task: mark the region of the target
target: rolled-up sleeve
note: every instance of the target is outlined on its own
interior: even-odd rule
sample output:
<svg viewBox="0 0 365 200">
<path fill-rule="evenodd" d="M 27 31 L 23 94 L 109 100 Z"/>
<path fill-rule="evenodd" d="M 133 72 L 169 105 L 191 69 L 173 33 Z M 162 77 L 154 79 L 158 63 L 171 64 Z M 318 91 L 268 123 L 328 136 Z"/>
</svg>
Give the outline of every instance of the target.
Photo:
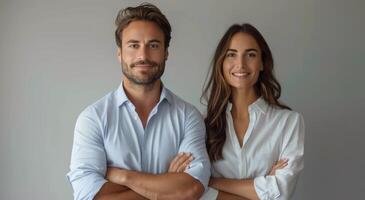
<svg viewBox="0 0 365 200">
<path fill-rule="evenodd" d="M 305 130 L 303 117 L 298 113 L 294 113 L 289 117 L 286 125 L 285 134 L 282 145 L 280 159 L 289 159 L 288 164 L 285 168 L 276 170 L 275 175 L 273 176 L 259 176 L 254 179 L 254 185 L 256 192 L 258 196 L 261 200 L 272 200 L 270 199 L 286 200 L 291 198 L 294 192 L 295 188 L 299 175 L 302 170 L 304 166 L 304 161 L 303 157 L 304 153 L 304 140 Z"/>
<path fill-rule="evenodd" d="M 206 150 L 205 139 L 205 126 L 201 115 L 199 111 L 194 108 L 186 115 L 185 134 L 180 146 L 179 152 L 191 152 L 195 159 L 191 163 L 189 168 L 186 172 L 196 179 L 200 181 L 203 185 L 206 190 L 209 181 L 210 175 L 210 163 L 208 155 Z"/>
<path fill-rule="evenodd" d="M 106 170 L 106 159 L 102 136 L 102 126 L 96 114 L 95 110 L 89 107 L 80 114 L 77 120 L 74 133 L 74 140 L 71 158 L 70 171 L 67 175 L 69 181 L 73 188 L 75 200 L 92 200 L 101 187 L 107 181 L 104 179 Z"/>
<path fill-rule="evenodd" d="M 201 200 L 216 200 L 218 195 L 219 191 L 213 188 L 209 187 L 208 188 L 200 199 Z"/>
</svg>

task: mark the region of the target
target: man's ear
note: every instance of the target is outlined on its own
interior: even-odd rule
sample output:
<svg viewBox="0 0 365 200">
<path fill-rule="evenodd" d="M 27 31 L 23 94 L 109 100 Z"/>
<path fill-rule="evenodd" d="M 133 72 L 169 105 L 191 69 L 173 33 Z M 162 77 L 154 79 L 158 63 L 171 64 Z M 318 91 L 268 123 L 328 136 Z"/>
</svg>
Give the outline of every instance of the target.
<svg viewBox="0 0 365 200">
<path fill-rule="evenodd" d="M 118 47 L 117 50 L 117 57 L 119 62 L 121 63 L 122 61 L 122 51 L 120 47 Z"/>
<path fill-rule="evenodd" d="M 165 62 L 168 58 L 169 53 L 167 49 L 165 52 Z"/>
</svg>

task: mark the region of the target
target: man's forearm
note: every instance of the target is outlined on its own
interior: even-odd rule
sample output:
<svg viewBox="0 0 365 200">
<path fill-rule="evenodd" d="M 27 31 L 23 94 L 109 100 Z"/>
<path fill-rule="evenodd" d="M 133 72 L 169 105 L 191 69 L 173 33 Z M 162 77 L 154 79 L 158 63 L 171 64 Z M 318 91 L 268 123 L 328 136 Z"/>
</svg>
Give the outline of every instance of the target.
<svg viewBox="0 0 365 200">
<path fill-rule="evenodd" d="M 146 200 L 146 198 L 145 198 L 127 187 L 113 183 L 110 182 L 106 182 L 99 191 L 94 198 L 94 200 L 121 200 L 119 199 L 128 200 Z"/>
<path fill-rule="evenodd" d="M 126 186 L 136 192 L 145 197 L 149 199 L 199 199 L 204 191 L 203 185 L 188 174 L 184 173 L 167 173 L 159 175 L 150 174 L 114 168 L 112 174 L 113 177 L 111 181 L 118 184 Z"/>
<path fill-rule="evenodd" d="M 244 180 L 240 179 L 236 179 L 216 178 L 212 178 L 210 182 L 209 186 L 218 190 L 222 191 L 243 197 L 253 200 L 259 199 L 256 192 L 254 187 L 254 183 L 253 179 L 246 179 Z"/>
</svg>

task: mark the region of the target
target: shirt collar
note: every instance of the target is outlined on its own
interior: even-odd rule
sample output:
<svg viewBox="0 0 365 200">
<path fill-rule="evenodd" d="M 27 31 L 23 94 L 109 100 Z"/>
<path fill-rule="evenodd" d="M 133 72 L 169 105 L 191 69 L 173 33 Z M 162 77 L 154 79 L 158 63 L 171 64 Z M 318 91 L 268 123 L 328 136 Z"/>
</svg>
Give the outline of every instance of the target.
<svg viewBox="0 0 365 200">
<path fill-rule="evenodd" d="M 262 112 L 264 114 L 266 114 L 268 106 L 267 102 L 266 102 L 262 96 L 260 97 L 253 103 L 248 107 L 252 107 L 252 108 Z"/>
<path fill-rule="evenodd" d="M 125 93 L 123 85 L 123 81 L 119 86 L 117 90 L 116 91 L 116 97 L 117 105 L 118 107 L 125 103 L 125 102 L 129 101 L 129 100 Z"/>
<path fill-rule="evenodd" d="M 116 96 L 117 106 L 119 107 L 129 100 L 126 94 L 123 86 L 123 82 L 122 82 L 116 91 Z M 170 105 L 172 101 L 172 99 L 171 92 L 162 84 L 162 90 L 160 96 L 160 100 L 158 104 L 161 102 L 162 102 L 165 98 Z"/>
<path fill-rule="evenodd" d="M 170 90 L 168 90 L 162 83 L 162 89 L 160 97 L 160 102 L 162 102 L 165 98 L 170 105 L 172 102 L 172 95 Z"/>
<path fill-rule="evenodd" d="M 259 97 L 256 101 L 249 105 L 249 112 L 252 109 L 256 110 L 263 113 L 264 114 L 266 114 L 268 106 L 268 105 L 264 99 L 263 97 Z M 225 111 L 230 112 L 231 112 L 232 107 L 232 103 L 230 102 L 228 102 L 227 106 L 227 110 Z"/>
</svg>

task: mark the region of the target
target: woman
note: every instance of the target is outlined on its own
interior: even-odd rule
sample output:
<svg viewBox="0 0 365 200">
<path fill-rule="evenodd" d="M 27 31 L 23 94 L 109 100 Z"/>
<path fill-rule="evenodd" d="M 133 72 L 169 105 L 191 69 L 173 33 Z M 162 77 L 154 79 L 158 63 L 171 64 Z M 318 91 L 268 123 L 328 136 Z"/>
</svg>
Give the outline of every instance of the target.
<svg viewBox="0 0 365 200">
<path fill-rule="evenodd" d="M 202 97 L 208 97 L 207 114 L 205 121 L 207 132 L 207 148 L 212 164 L 212 177 L 209 184 L 210 188 L 204 198 L 216 199 L 290 199 L 293 193 L 300 172 L 303 168 L 304 140 L 304 124 L 302 116 L 278 100 L 282 89 L 273 74 L 273 59 L 270 49 L 263 37 L 256 28 L 249 24 L 232 25 L 223 36 L 216 49 L 212 64 L 211 73 Z"/>
</svg>

